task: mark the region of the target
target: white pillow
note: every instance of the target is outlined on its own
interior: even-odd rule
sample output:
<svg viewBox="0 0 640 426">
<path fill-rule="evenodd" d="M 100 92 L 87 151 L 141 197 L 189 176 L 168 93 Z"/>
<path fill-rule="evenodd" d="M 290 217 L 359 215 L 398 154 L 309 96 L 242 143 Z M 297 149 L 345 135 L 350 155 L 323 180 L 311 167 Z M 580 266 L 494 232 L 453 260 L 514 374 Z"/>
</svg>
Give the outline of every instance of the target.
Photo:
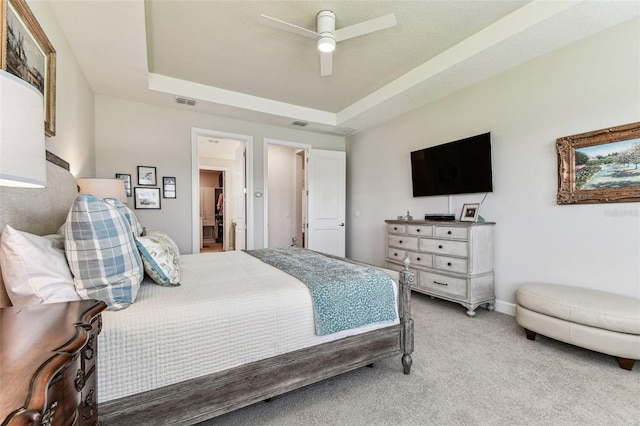
<svg viewBox="0 0 640 426">
<path fill-rule="evenodd" d="M 73 278 L 67 263 L 63 249 L 59 248 L 59 238 L 52 237 L 48 238 L 20 231 L 6 225 L 0 238 L 0 261 L 4 283 L 11 302 L 15 306 L 24 306 L 45 303 L 72 301 L 81 299 L 75 291 Z"/>
</svg>

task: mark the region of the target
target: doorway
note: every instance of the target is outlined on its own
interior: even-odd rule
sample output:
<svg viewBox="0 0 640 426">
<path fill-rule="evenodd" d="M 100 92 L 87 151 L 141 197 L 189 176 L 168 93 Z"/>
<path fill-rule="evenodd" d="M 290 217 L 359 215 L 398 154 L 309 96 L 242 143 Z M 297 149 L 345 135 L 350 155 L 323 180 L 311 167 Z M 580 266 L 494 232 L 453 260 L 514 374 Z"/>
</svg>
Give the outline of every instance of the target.
<svg viewBox="0 0 640 426">
<path fill-rule="evenodd" d="M 201 129 L 192 129 L 192 183 L 193 187 L 192 222 L 192 252 L 240 250 L 253 247 L 252 229 L 253 205 L 251 200 L 247 198 L 247 189 L 250 185 L 252 137 Z"/>
</svg>

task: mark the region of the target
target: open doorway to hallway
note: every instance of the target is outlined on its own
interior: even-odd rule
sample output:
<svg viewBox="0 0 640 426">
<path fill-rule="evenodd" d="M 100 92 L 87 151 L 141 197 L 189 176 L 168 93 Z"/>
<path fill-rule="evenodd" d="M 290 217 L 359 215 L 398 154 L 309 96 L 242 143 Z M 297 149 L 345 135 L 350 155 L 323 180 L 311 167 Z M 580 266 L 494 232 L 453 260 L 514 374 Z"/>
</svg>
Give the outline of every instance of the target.
<svg viewBox="0 0 640 426">
<path fill-rule="evenodd" d="M 251 140 L 240 135 L 234 135 L 202 129 L 192 129 L 193 199 L 193 253 L 203 252 L 237 250 L 247 248 L 248 230 L 250 226 L 247 222 L 248 210 L 252 208 L 247 201 L 248 162 L 247 147 Z"/>
</svg>

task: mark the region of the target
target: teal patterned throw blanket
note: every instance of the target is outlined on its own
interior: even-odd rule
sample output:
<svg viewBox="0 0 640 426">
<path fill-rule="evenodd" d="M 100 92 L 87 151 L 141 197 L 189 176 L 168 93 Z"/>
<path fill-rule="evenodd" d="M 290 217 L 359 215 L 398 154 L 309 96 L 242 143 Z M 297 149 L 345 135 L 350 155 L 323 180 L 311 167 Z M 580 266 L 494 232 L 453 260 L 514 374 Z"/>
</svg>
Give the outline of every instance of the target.
<svg viewBox="0 0 640 426">
<path fill-rule="evenodd" d="M 246 250 L 247 253 L 299 279 L 308 287 L 312 297 L 317 335 L 324 335 L 379 322 L 392 321 L 397 318 L 392 280 L 383 271 L 349 263 L 322 255 L 316 252 L 294 247 L 278 249 L 268 249 Z"/>
</svg>

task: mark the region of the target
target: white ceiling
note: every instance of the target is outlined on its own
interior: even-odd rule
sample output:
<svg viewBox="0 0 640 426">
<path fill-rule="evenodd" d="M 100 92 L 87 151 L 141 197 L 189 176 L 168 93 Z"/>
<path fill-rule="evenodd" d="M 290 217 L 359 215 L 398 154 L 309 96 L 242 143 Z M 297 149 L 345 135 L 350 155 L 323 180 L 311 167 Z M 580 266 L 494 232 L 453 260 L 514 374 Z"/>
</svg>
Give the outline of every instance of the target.
<svg viewBox="0 0 640 426">
<path fill-rule="evenodd" d="M 203 112 L 229 117 L 289 127 L 294 120 L 309 122 L 305 130 L 341 134 L 346 134 L 369 127 L 421 106 L 543 54 L 639 15 L 640 1 L 486 1 L 482 0 L 464 1 L 321 1 L 55 0 L 51 0 L 53 10 L 93 90 L 97 94 Z M 321 77 L 319 71 L 319 54 L 312 40 L 259 23 L 258 18 L 262 13 L 314 31 L 317 11 L 331 9 L 336 15 L 336 29 L 391 13 L 395 14 L 398 26 L 338 43 L 333 56 L 333 76 Z M 198 100 L 196 106 L 177 105 L 175 96 Z"/>
</svg>

